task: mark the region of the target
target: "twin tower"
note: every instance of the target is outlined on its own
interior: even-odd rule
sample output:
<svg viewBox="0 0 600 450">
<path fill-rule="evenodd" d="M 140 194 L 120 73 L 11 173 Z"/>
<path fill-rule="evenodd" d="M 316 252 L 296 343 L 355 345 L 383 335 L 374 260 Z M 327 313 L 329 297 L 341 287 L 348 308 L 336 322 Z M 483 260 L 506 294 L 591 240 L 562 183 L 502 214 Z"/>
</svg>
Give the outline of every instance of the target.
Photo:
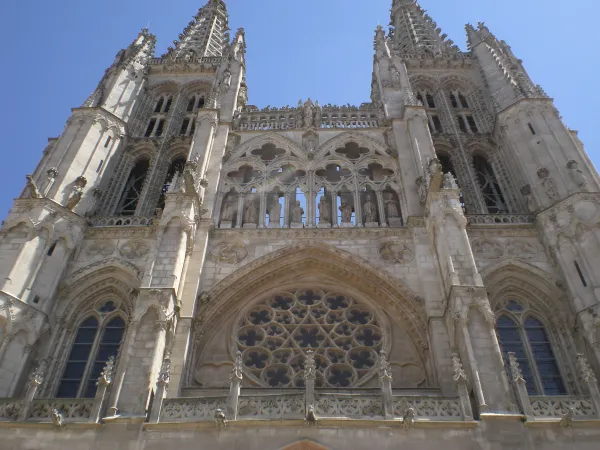
<svg viewBox="0 0 600 450">
<path fill-rule="evenodd" d="M 127 48 L 120 51 L 88 99 L 73 112 L 60 136 L 51 140 L 0 230 L 0 396 L 21 412 L 0 406 L 0 414 L 17 428 L 20 420 L 49 420 L 52 411 L 63 415 L 68 427 L 60 436 L 47 431 L 43 438 L 62 446 L 66 438 L 83 439 L 68 425 L 95 416 L 92 447 L 104 439 L 136 442 L 143 448 L 176 442 L 163 430 L 173 423 L 172 434 L 195 419 L 199 424 L 176 447 L 197 448 L 194 432 L 211 448 L 282 448 L 302 436 L 334 448 L 362 448 L 396 439 L 421 439 L 397 428 L 383 432 L 372 424 L 402 418 L 428 419 L 433 423 L 429 443 L 446 446 L 445 430 L 455 427 L 454 442 L 463 448 L 481 444 L 503 416 L 508 435 L 527 443 L 530 430 L 514 417 L 560 417 L 571 407 L 577 415 L 598 417 L 600 402 L 592 380 L 600 365 L 600 179 L 575 132 L 565 126 L 550 97 L 529 76 L 512 49 L 483 24 L 467 25 L 468 51 L 461 51 L 414 0 L 393 0 L 390 30 L 376 29 L 370 101 L 354 106 L 337 106 L 308 99 L 290 107 L 260 109 L 248 103 L 245 29 L 230 36 L 225 1 L 209 0 L 161 57 L 154 55 L 156 38 L 145 28 Z M 325 422 L 319 427 L 300 428 L 292 419 L 310 411 Z M 274 420 L 278 422 L 267 443 L 256 436 Z M 456 408 L 446 415 L 440 399 L 451 399 Z M 6 431 L 23 446 L 32 437 Z M 382 405 L 371 398 L 384 385 Z M 292 396 L 317 390 L 298 403 Z M 279 405 L 277 412 L 266 405 L 267 396 Z M 322 448 L 312 442 L 289 448 Z M 351 428 L 341 426 L 341 420 L 358 420 Z M 347 408 L 349 394 L 361 407 Z M 133 432 L 136 423 L 148 433 Z"/>
</svg>

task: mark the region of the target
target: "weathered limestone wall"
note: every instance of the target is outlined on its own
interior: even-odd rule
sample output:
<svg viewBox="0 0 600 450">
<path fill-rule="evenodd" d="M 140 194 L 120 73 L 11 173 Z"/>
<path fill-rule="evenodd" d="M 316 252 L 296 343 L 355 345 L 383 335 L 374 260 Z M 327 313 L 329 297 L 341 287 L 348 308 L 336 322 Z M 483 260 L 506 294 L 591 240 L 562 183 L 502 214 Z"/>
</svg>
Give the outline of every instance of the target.
<svg viewBox="0 0 600 450">
<path fill-rule="evenodd" d="M 556 422 L 537 428 L 526 427 L 517 418 L 503 420 L 486 420 L 477 425 L 470 423 L 460 426 L 433 424 L 417 425 L 414 429 L 404 430 L 397 424 L 372 424 L 357 428 L 356 423 L 339 421 L 334 425 L 307 426 L 300 421 L 294 424 L 275 421 L 259 426 L 246 424 L 235 424 L 223 430 L 218 430 L 212 423 L 196 427 L 192 425 L 177 429 L 165 424 L 145 429 L 139 424 L 107 424 L 98 429 L 85 429 L 70 427 L 60 430 L 52 429 L 50 425 L 15 429 L 3 426 L 0 450 L 45 449 L 99 450 L 107 448 L 149 450 L 175 449 L 184 450 L 211 449 L 244 450 L 279 450 L 303 441 L 309 449 L 314 448 L 336 450 L 362 450 L 366 448 L 390 449 L 409 448 L 432 450 L 443 448 L 450 450 L 562 450 L 566 448 L 580 450 L 597 450 L 600 431 L 591 424 L 576 425 L 571 428 L 560 428 Z M 315 444 L 322 447 L 311 447 Z"/>
</svg>

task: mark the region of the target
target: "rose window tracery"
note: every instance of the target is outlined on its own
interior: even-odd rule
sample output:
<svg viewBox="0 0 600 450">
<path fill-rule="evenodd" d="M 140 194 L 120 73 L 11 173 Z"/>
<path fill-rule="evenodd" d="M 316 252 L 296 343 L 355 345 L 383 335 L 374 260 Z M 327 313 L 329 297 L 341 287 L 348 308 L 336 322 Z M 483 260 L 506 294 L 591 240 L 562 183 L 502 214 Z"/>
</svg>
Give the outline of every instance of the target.
<svg viewBox="0 0 600 450">
<path fill-rule="evenodd" d="M 377 367 L 378 355 L 384 344 L 383 329 L 373 311 L 349 296 L 316 288 L 277 294 L 244 312 L 235 333 L 235 351 L 241 351 L 246 372 L 258 384 L 269 387 L 304 387 L 304 366 L 308 349 L 314 351 L 317 370 L 316 387 L 344 388 L 358 386 L 368 380 Z"/>
</svg>

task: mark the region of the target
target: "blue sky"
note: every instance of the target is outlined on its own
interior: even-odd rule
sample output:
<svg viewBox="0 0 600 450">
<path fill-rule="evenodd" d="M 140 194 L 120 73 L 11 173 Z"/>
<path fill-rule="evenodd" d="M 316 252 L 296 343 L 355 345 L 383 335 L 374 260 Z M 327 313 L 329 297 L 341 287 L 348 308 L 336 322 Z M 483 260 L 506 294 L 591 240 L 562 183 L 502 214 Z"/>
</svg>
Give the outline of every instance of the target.
<svg viewBox="0 0 600 450">
<path fill-rule="evenodd" d="M 60 135 L 72 107 L 78 107 L 92 91 L 119 49 L 128 45 L 140 29 L 150 24 L 150 30 L 158 36 L 158 55 L 174 40 L 205 0 L 182 0 L 167 2 L 156 0 L 104 0 L 100 2 L 81 0 L 3 0 L 0 4 L 0 39 L 4 44 L 0 80 L 3 87 L 0 121 L 4 128 L 0 174 L 4 188 L 0 194 L 0 217 L 5 217 L 12 203 L 24 185 L 26 174 L 33 171 L 49 138 Z M 323 104 L 358 104 L 369 100 L 374 30 L 379 23 L 387 28 L 392 0 L 227 0 L 232 30 L 244 26 L 248 44 L 248 77 L 250 103 L 261 107 L 291 105 L 309 97 Z M 464 23 L 484 21 L 495 34 L 509 43 L 517 57 L 521 58 L 534 81 L 542 85 L 554 99 L 567 125 L 577 130 L 596 165 L 600 162 L 600 136 L 594 132 L 599 115 L 594 106 L 600 103 L 600 91 L 595 84 L 599 71 L 597 21 L 600 5 L 597 0 L 580 0 L 567 3 L 557 0 L 422 0 L 421 4 L 441 27 L 461 48 L 465 49 Z"/>
</svg>

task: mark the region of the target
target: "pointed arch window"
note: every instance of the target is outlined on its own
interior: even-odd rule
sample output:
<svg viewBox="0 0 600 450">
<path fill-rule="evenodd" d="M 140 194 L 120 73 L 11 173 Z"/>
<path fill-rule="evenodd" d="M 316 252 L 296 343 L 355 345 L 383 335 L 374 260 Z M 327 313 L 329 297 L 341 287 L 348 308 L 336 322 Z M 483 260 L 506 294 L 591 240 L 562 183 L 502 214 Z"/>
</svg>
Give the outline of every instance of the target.
<svg viewBox="0 0 600 450">
<path fill-rule="evenodd" d="M 163 185 L 157 208 L 163 209 L 165 205 L 165 195 L 169 189 L 175 175 L 177 172 L 179 175 L 183 174 L 186 162 L 186 158 L 183 156 L 179 156 L 173 160 L 166 175 L 164 184 Z"/>
<path fill-rule="evenodd" d="M 186 115 L 183 121 L 180 131 L 180 136 L 193 136 L 196 126 L 196 118 L 197 112 L 205 106 L 205 94 L 196 94 L 191 96 L 188 102 L 186 110 Z"/>
<path fill-rule="evenodd" d="M 475 155 L 473 158 L 473 163 L 489 214 L 507 213 L 508 209 L 502 191 L 492 168 L 484 157 L 480 155 Z"/>
<path fill-rule="evenodd" d="M 444 132 L 440 118 L 440 117 L 437 111 L 437 107 L 434 96 L 431 91 L 425 90 L 417 90 L 416 98 L 422 103 L 425 108 L 427 112 L 428 118 L 429 123 L 428 123 L 431 133 L 442 133 Z"/>
<path fill-rule="evenodd" d="M 65 365 L 56 396 L 58 398 L 94 398 L 97 387 L 96 383 L 104 367 L 111 356 L 117 358 L 124 335 L 126 323 L 122 316 L 118 313 L 118 308 L 116 302 L 108 301 L 98 307 L 94 313 L 81 321 L 74 338 L 68 358 Z"/>
<path fill-rule="evenodd" d="M 131 172 L 123 191 L 116 213 L 117 215 L 130 216 L 134 216 L 140 199 L 145 180 L 149 167 L 149 159 L 142 159 L 136 163 Z"/>
<path fill-rule="evenodd" d="M 542 322 L 529 311 L 521 303 L 511 300 L 500 312 L 496 324 L 496 331 L 505 361 L 508 361 L 508 352 L 514 352 L 522 370 L 529 395 L 563 395 L 567 393 L 546 329 Z"/>
</svg>

